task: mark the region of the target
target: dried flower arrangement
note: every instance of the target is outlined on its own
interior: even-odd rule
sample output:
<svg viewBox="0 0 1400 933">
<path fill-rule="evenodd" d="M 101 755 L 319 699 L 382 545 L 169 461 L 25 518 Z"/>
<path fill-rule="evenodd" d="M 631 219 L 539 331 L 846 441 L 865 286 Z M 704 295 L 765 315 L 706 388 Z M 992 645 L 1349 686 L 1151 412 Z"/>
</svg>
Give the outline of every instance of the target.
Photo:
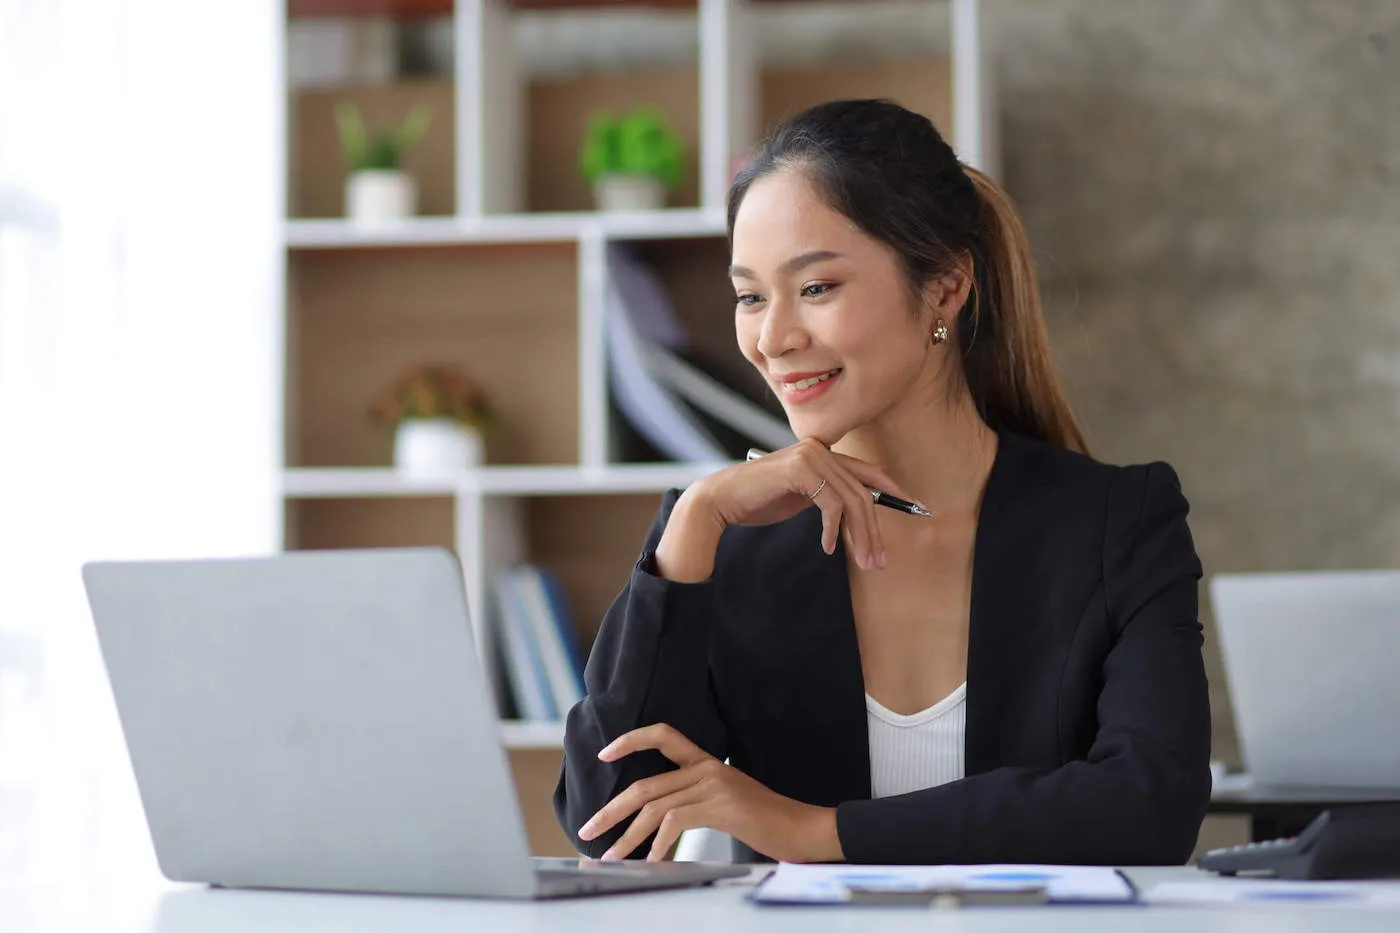
<svg viewBox="0 0 1400 933">
<path fill-rule="evenodd" d="M 384 390 L 371 406 L 371 415 L 377 421 L 395 424 L 408 420 L 449 419 L 469 428 L 484 430 L 496 423 L 496 413 L 485 393 L 460 367 L 430 362 L 410 368 Z"/>
</svg>

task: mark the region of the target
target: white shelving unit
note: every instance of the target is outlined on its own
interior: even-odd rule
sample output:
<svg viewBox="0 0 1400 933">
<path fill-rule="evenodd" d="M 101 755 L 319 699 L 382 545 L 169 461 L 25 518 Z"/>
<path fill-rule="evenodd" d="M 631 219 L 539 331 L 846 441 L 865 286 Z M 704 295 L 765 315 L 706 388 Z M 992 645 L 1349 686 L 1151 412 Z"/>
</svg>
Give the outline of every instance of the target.
<svg viewBox="0 0 1400 933">
<path fill-rule="evenodd" d="M 455 216 L 422 217 L 384 228 L 364 229 L 336 219 L 292 219 L 284 227 L 288 265 L 346 251 L 365 256 L 445 248 L 463 250 L 556 247 L 572 252 L 577 270 L 574 328 L 577 348 L 577 381 L 562 394 L 576 397 L 577 451 L 571 463 L 490 466 L 456 476 L 427 479 L 408 477 L 384 466 L 296 467 L 284 471 L 281 493 L 286 501 L 438 497 L 452 500 L 453 542 L 461 559 L 481 656 L 492 659 L 489 584 L 496 570 L 524 558 L 529 553 L 527 503 L 542 497 L 656 494 L 691 482 L 724 464 L 616 464 L 608 462 L 609 415 L 605 345 L 606 244 L 613 239 L 642 240 L 714 238 L 725 235 L 724 203 L 735 158 L 758 139 L 762 130 L 760 78 L 771 54 L 797 43 L 808 49 L 838 49 L 858 24 L 872 17 L 928 26 L 928 57 L 947 59 L 952 128 L 943 127 L 965 160 L 995 173 L 995 143 L 988 118 L 990 94 L 981 50 L 977 0 L 930 2 L 763 3 L 746 0 L 699 0 L 692 14 L 696 43 L 693 64 L 698 76 L 698 206 L 645 213 L 526 212 L 526 175 L 528 63 L 522 60 L 516 37 L 519 13 L 505 0 L 456 0 L 453 28 L 455 48 L 454 141 Z M 503 723 L 503 735 L 511 748 L 557 748 L 563 739 L 561 723 Z M 290 273 L 285 315 L 296 316 L 294 273 Z M 296 402 L 291 377 L 286 380 L 289 410 Z M 767 41 L 764 36 L 794 35 L 793 42 Z M 530 16 L 566 15 L 535 11 Z"/>
</svg>

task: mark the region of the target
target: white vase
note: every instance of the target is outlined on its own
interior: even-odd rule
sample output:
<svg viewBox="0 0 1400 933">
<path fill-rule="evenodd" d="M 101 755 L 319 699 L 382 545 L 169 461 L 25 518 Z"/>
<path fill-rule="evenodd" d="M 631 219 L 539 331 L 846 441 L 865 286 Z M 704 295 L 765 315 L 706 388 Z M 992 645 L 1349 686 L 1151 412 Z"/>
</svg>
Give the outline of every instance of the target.
<svg viewBox="0 0 1400 933">
<path fill-rule="evenodd" d="M 458 472 L 480 466 L 483 460 L 483 444 L 480 432 L 448 418 L 408 419 L 400 422 L 396 428 L 394 450 L 395 467 L 400 471 L 416 475 L 439 475 Z"/>
<path fill-rule="evenodd" d="M 346 216 L 354 223 L 366 225 L 389 223 L 411 217 L 416 213 L 417 191 L 415 181 L 411 175 L 399 170 L 376 170 L 353 171 L 347 179 L 345 196 Z"/>
<path fill-rule="evenodd" d="M 659 209 L 665 205 L 665 190 L 660 180 L 654 176 L 621 174 L 610 174 L 598 177 L 594 183 L 594 196 L 598 209 L 605 211 L 634 211 Z"/>
</svg>

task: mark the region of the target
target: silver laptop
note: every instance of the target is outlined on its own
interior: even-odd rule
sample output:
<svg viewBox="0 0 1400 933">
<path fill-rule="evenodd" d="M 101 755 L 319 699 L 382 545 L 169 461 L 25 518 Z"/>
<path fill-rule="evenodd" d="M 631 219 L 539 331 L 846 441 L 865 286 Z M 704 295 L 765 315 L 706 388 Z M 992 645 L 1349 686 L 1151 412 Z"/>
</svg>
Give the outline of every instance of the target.
<svg viewBox="0 0 1400 933">
<path fill-rule="evenodd" d="M 1362 571 L 1224 575 L 1211 579 L 1210 591 L 1244 764 L 1257 787 L 1400 789 L 1400 571 Z"/>
<path fill-rule="evenodd" d="M 748 873 L 744 866 L 531 858 L 494 705 L 477 660 L 458 562 L 444 549 L 295 552 L 268 558 L 88 563 L 82 574 L 160 868 L 169 879 L 225 886 L 534 898 L 696 885 Z"/>
</svg>

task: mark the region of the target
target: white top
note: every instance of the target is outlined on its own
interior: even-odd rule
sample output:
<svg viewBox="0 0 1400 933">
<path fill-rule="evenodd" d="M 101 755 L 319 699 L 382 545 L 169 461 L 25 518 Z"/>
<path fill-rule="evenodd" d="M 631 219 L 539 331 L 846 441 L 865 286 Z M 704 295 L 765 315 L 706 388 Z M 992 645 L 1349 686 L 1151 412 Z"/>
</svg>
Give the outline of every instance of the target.
<svg viewBox="0 0 1400 933">
<path fill-rule="evenodd" d="M 928 709 L 908 715 L 894 713 L 866 694 L 870 752 L 872 797 L 877 798 L 902 794 L 943 784 L 964 778 L 964 750 L 966 682 Z"/>
</svg>

